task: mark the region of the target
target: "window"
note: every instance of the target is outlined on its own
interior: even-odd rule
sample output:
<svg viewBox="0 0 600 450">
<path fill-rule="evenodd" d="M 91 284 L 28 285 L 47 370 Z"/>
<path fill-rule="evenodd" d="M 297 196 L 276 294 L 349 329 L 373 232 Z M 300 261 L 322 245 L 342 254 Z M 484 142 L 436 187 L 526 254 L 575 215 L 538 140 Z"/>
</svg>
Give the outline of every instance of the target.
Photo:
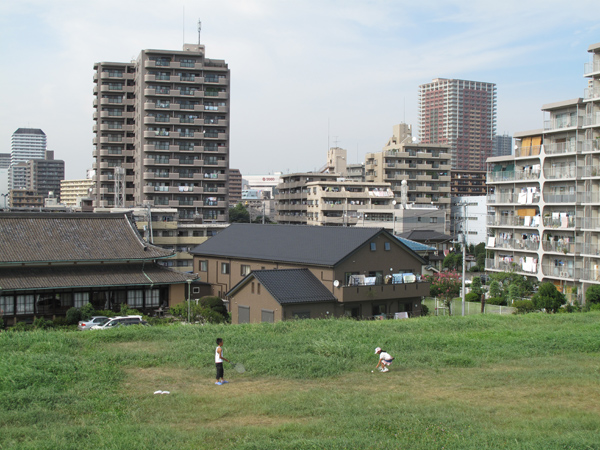
<svg viewBox="0 0 600 450">
<path fill-rule="evenodd" d="M 11 296 L 0 296 L 0 314 L 3 315 L 12 315 L 14 312 L 14 298 Z"/>
<path fill-rule="evenodd" d="M 195 294 L 199 294 L 200 292 L 200 288 L 198 287 L 193 287 L 192 289 L 192 293 Z"/>
<path fill-rule="evenodd" d="M 17 314 L 33 314 L 34 310 L 34 295 L 17 295 Z"/>
<path fill-rule="evenodd" d="M 272 323 L 274 323 L 274 311 L 272 310 L 261 310 L 261 322 Z"/>
<path fill-rule="evenodd" d="M 142 307 L 143 305 L 143 290 L 132 290 L 127 292 L 127 305 L 133 307 Z"/>
<path fill-rule="evenodd" d="M 202 272 L 207 272 L 207 268 L 208 262 L 207 260 L 203 260 L 199 261 L 199 271 Z"/>
<path fill-rule="evenodd" d="M 89 303 L 89 293 L 87 292 L 77 292 L 73 294 L 74 300 L 74 307 L 80 308 L 81 307 L 88 303 Z"/>
<path fill-rule="evenodd" d="M 221 263 L 221 273 L 224 274 L 229 274 L 229 263 Z"/>
<path fill-rule="evenodd" d="M 160 302 L 160 293 L 159 289 L 147 289 L 146 292 L 146 307 L 155 307 L 159 306 Z"/>
<path fill-rule="evenodd" d="M 384 246 L 385 251 L 390 251 L 391 247 L 390 243 L 385 241 Z"/>
<path fill-rule="evenodd" d="M 241 267 L 241 276 L 245 276 L 249 274 L 251 270 L 250 265 L 246 265 L 242 264 Z"/>
<path fill-rule="evenodd" d="M 376 251 L 376 243 L 372 242 L 371 244 L 370 242 L 370 250 L 372 251 Z"/>
</svg>

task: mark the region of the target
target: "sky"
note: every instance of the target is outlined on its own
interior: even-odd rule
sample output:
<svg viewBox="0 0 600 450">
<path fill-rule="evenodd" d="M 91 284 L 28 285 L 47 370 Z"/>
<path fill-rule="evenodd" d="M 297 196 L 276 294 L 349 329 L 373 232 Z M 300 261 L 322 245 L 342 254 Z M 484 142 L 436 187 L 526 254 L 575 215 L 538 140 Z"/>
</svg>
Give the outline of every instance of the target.
<svg viewBox="0 0 600 450">
<path fill-rule="evenodd" d="M 0 4 L 0 87 L 0 153 L 9 153 L 12 133 L 22 127 L 42 128 L 48 137 L 48 150 L 55 150 L 55 158 L 66 161 L 66 179 L 84 178 L 92 163 L 94 62 L 126 62 L 136 59 L 141 49 L 181 50 L 183 42 L 198 43 L 197 22 L 202 21 L 201 41 L 209 58 L 226 60 L 231 73 L 230 167 L 240 169 L 243 175 L 301 172 L 317 170 L 325 164 L 328 146 L 347 148 L 349 163 L 364 162 L 365 153 L 380 151 L 392 134 L 392 125 L 403 122 L 413 125 L 413 136 L 418 136 L 418 87 L 437 77 L 491 82 L 497 84 L 497 134 L 543 128 L 543 104 L 581 97 L 587 81 L 583 76 L 584 63 L 590 62 L 589 45 L 600 42 L 600 25 L 597 1 L 509 0 L 498 2 L 475 0 L 291 0 L 170 0 L 105 0 L 98 2 L 75 0 L 3 0 Z"/>
</svg>

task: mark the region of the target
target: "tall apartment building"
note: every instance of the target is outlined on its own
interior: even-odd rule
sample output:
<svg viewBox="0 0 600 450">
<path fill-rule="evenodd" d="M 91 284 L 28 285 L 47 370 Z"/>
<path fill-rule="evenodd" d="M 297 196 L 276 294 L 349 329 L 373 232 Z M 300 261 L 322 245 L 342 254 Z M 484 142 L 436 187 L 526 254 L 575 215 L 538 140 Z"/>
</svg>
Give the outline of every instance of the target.
<svg viewBox="0 0 600 450">
<path fill-rule="evenodd" d="M 10 165 L 11 158 L 11 154 L 9 153 L 0 153 L 0 169 L 8 169 Z"/>
<path fill-rule="evenodd" d="M 54 159 L 54 151 L 45 151 L 45 159 L 35 159 L 28 161 L 29 167 L 30 179 L 29 188 L 46 198 L 52 193 L 54 197 L 60 199 L 60 190 L 61 182 L 65 177 L 65 161 Z"/>
<path fill-rule="evenodd" d="M 397 202 L 401 201 L 402 195 L 402 181 L 407 180 L 407 202 L 419 205 L 433 205 L 444 211 L 446 216 L 445 224 L 449 227 L 450 219 L 451 193 L 450 155 L 448 146 L 439 144 L 426 144 L 413 142 L 411 126 L 405 124 L 398 124 L 393 127 L 393 134 L 381 152 L 373 153 L 366 153 L 365 176 L 366 181 L 382 183 L 390 183 Z"/>
<path fill-rule="evenodd" d="M 228 187 L 229 201 L 231 205 L 235 205 L 242 200 L 242 177 L 241 173 L 239 169 L 231 169 L 230 167 L 229 172 L 228 183 Z"/>
<path fill-rule="evenodd" d="M 441 144 L 450 147 L 452 169 L 471 170 L 486 170 L 486 159 L 492 156 L 493 148 L 493 140 L 496 130 L 496 85 L 492 83 L 452 79 L 437 78 L 431 82 L 419 86 L 419 113 L 420 141 L 424 144 Z"/>
<path fill-rule="evenodd" d="M 16 166 L 22 162 L 26 162 L 33 159 L 44 159 L 46 150 L 47 140 L 46 134 L 40 129 L 32 128 L 19 128 L 13 133 L 11 143 L 11 156 L 9 170 L 9 189 L 27 189 L 27 175 L 25 166 Z"/>
<path fill-rule="evenodd" d="M 526 276 L 535 277 L 540 281 L 551 281 L 573 301 L 583 301 L 585 290 L 591 285 L 600 283 L 600 43 L 588 46 L 593 60 L 584 66 L 584 76 L 589 78 L 589 86 L 581 98 L 544 105 L 542 109 L 546 117 L 543 129 L 515 134 L 516 147 L 514 155 L 490 158 L 488 162 L 488 204 L 491 214 L 489 218 L 486 270 L 493 271 L 513 270 Z"/>
<path fill-rule="evenodd" d="M 494 136 L 492 156 L 504 156 L 511 155 L 513 151 L 512 136 L 506 134 L 500 135 L 496 135 Z"/>
<path fill-rule="evenodd" d="M 226 222 L 228 214 L 229 124 L 229 100 L 230 74 L 227 64 L 222 60 L 205 58 L 205 49 L 203 45 L 184 44 L 182 51 L 162 50 L 142 50 L 136 61 L 129 63 L 100 62 L 95 64 L 94 86 L 94 155 L 95 183 L 93 193 L 97 207 L 127 207 L 142 205 L 177 208 L 181 221 L 197 219 Z"/>
</svg>

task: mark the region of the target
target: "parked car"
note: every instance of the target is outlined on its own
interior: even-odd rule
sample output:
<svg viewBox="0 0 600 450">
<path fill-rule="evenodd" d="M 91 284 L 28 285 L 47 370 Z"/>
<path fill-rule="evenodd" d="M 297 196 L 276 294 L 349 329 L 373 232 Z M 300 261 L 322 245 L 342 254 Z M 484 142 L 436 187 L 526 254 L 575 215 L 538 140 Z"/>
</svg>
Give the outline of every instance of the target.
<svg viewBox="0 0 600 450">
<path fill-rule="evenodd" d="M 81 330 L 86 330 L 90 329 L 94 326 L 97 325 L 101 325 L 108 321 L 110 319 L 106 316 L 92 316 L 89 320 L 81 321 L 78 322 L 78 329 Z"/>
<path fill-rule="evenodd" d="M 139 325 L 149 325 L 147 321 L 142 320 L 142 316 L 138 315 L 130 315 L 128 316 L 121 316 L 112 318 L 108 320 L 104 323 L 100 325 L 95 325 L 90 328 L 94 330 L 115 328 L 120 326 Z"/>
</svg>

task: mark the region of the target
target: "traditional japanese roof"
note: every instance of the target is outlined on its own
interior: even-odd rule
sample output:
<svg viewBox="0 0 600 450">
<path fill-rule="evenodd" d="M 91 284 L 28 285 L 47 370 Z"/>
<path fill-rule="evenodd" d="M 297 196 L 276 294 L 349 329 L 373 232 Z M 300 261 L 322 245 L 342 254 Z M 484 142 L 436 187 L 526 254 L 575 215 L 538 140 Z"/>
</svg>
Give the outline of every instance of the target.
<svg viewBox="0 0 600 450">
<path fill-rule="evenodd" d="M 334 266 L 366 243 L 381 234 L 387 234 L 393 242 L 392 235 L 382 228 L 338 227 L 294 225 L 267 225 L 234 223 L 224 230 L 193 249 L 190 253 L 197 255 L 243 259 L 297 263 L 327 266 Z M 423 259 L 402 243 L 396 240 L 401 247 L 418 259 Z"/>
<path fill-rule="evenodd" d="M 129 215 L 112 213 L 105 214 L 83 213 L 29 213 L 0 213 L 0 264 L 25 263 L 29 264 L 53 262 L 106 262 L 150 260 L 174 256 L 173 251 L 160 248 L 144 242 L 133 224 Z"/>
<path fill-rule="evenodd" d="M 155 263 L 138 263 L 129 264 L 110 264 L 43 266 L 23 268 L 17 266 L 0 268 L 0 290 L 7 291 L 74 288 L 89 287 L 94 288 L 124 286 L 142 286 L 183 283 L 190 279 L 196 279 L 195 275 L 178 272 L 165 268 Z"/>
<path fill-rule="evenodd" d="M 252 272 L 226 294 L 228 296 L 234 295 L 250 281 L 256 279 L 271 295 L 277 302 L 283 305 L 288 304 L 325 302 L 336 302 L 337 298 L 307 269 L 284 269 L 280 270 L 260 270 Z"/>
</svg>

